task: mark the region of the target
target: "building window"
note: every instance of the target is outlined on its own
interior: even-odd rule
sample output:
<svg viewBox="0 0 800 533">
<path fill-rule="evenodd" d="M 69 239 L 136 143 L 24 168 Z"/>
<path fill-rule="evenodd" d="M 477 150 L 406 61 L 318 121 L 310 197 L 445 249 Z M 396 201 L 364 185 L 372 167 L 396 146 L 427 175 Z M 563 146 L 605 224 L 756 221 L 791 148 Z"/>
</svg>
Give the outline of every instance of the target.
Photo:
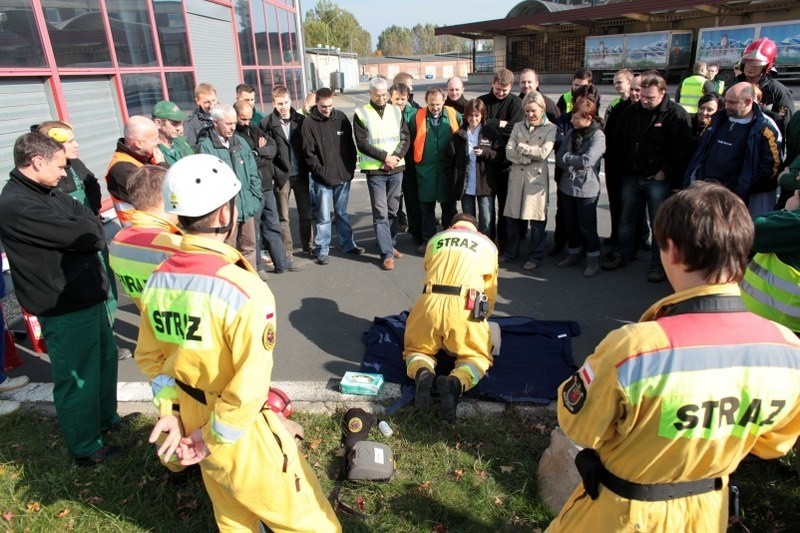
<svg viewBox="0 0 800 533">
<path fill-rule="evenodd" d="M 188 43 L 186 26 L 183 9 L 180 0 L 154 0 L 153 6 L 163 66 L 191 66 L 191 62 Z"/>
<path fill-rule="evenodd" d="M 107 0 L 107 9 L 119 67 L 136 66 L 157 66 L 157 61 L 147 5 L 145 0 Z"/>
<path fill-rule="evenodd" d="M 265 104 L 272 102 L 272 87 L 273 89 L 272 70 L 261 70 L 259 74 L 260 74 L 260 85 L 262 96 L 262 100 Z"/>
<path fill-rule="evenodd" d="M 191 72 L 167 72 L 165 75 L 168 93 L 168 100 L 178 105 L 179 108 L 185 111 L 192 111 L 196 106 L 194 99 L 194 85 L 195 87 L 194 74 Z"/>
<path fill-rule="evenodd" d="M 0 6 L 0 67 L 46 67 L 41 38 L 37 29 L 30 1 L 26 0 L 4 0 Z"/>
<path fill-rule="evenodd" d="M 248 0 L 239 0 L 234 5 L 237 21 L 238 38 L 239 42 L 241 60 L 243 65 L 256 65 L 254 46 L 253 44 L 252 21 L 250 10 L 251 2 Z M 257 0 L 254 9 L 260 9 L 260 1 Z M 260 18 L 256 15 L 256 19 Z"/>
<path fill-rule="evenodd" d="M 102 13 L 99 0 L 79 0 L 75 1 L 51 0 L 42 0 L 48 30 L 57 66 L 77 68 L 112 68 L 110 52 Z"/>
<path fill-rule="evenodd" d="M 275 6 L 271 4 L 266 4 L 266 13 L 267 35 L 271 54 L 269 62 L 267 64 L 278 66 L 282 64 L 281 50 L 280 45 L 280 31 L 278 25 L 278 19 L 277 10 Z"/>
<path fill-rule="evenodd" d="M 155 104 L 159 101 L 163 100 L 163 90 L 160 75 L 156 73 L 148 73 L 146 74 L 128 74 L 122 75 L 122 82 L 126 105 L 129 116 L 138 115 L 151 116 L 152 110 Z"/>
</svg>

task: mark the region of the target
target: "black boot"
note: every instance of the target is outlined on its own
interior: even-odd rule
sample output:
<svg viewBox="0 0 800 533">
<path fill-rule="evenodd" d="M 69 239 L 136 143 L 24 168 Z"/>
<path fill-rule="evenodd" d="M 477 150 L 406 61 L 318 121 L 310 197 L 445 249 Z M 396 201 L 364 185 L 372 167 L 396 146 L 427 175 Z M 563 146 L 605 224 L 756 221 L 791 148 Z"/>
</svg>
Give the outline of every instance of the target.
<svg viewBox="0 0 800 533">
<path fill-rule="evenodd" d="M 416 389 L 415 402 L 415 406 L 423 410 L 429 411 L 432 407 L 432 403 L 431 392 L 434 381 L 435 375 L 426 368 L 420 368 L 416 374 L 415 379 Z"/>
<path fill-rule="evenodd" d="M 454 423 L 456 419 L 456 412 L 458 401 L 462 392 L 461 382 L 455 376 L 440 376 L 436 378 L 436 386 L 439 393 L 441 401 L 440 410 L 440 418 L 448 422 Z"/>
</svg>

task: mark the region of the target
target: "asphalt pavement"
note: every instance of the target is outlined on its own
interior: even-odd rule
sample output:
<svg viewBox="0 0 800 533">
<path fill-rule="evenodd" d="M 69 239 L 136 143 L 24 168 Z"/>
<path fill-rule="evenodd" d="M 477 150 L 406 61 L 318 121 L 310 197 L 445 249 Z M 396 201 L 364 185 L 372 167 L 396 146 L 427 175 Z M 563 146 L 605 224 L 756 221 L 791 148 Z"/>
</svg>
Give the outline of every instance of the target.
<svg viewBox="0 0 800 533">
<path fill-rule="evenodd" d="M 362 335 L 377 317 L 397 314 L 410 308 L 420 293 L 424 274 L 422 260 L 410 235 L 400 234 L 397 247 L 405 256 L 397 260 L 394 271 L 381 271 L 372 224 L 368 193 L 363 175 L 359 173 L 353 183 L 348 210 L 357 243 L 368 250 L 363 257 L 336 253 L 334 241 L 329 264 L 321 267 L 296 249 L 295 256 L 306 268 L 296 273 L 270 274 L 268 284 L 276 297 L 278 322 L 273 374 L 273 381 L 296 384 L 327 384 L 330 389 L 346 370 L 358 370 L 364 350 Z M 557 268 L 558 258 L 547 257 L 543 266 L 532 273 L 521 270 L 522 262 L 500 265 L 499 293 L 496 311 L 497 316 L 527 316 L 545 320 L 576 320 L 582 328 L 582 335 L 573 339 L 573 356 L 579 365 L 609 331 L 637 319 L 649 305 L 670 292 L 668 283 L 653 284 L 646 281 L 648 253 L 642 253 L 638 260 L 617 271 L 603 272 L 590 279 L 582 277 L 582 267 Z M 123 297 L 120 304 L 116 328 L 119 344 L 134 350 L 139 320 L 133 303 Z M 51 383 L 49 364 L 46 358 L 33 354 L 27 340 L 20 345 L 24 363 L 10 375 L 26 374 L 36 383 Z M 354 108 L 369 100 L 365 85 L 335 96 L 335 106 L 351 117 Z M 144 380 L 133 359 L 120 361 L 119 382 L 135 384 Z M 602 195 L 598 207 L 600 236 L 609 235 L 608 199 Z M 550 240 L 554 222 L 555 188 L 552 188 L 547 230 Z M 472 98 L 486 91 L 485 87 L 475 88 L 467 86 L 467 97 Z M 561 87 L 542 87 L 543 92 L 556 99 Z M 416 99 L 422 100 L 428 84 L 415 86 Z M 606 101 L 611 101 L 611 86 L 602 86 Z M 12 322 L 12 327 L 21 328 L 21 322 Z M 146 395 L 141 386 L 136 396 Z"/>
</svg>

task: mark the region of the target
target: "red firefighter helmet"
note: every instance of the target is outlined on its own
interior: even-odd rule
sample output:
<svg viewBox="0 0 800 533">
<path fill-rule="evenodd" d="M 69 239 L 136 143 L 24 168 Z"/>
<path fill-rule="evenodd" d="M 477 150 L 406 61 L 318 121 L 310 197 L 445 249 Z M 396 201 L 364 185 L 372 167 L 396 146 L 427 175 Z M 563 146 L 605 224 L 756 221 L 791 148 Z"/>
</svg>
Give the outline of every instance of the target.
<svg viewBox="0 0 800 533">
<path fill-rule="evenodd" d="M 775 43 L 771 40 L 767 38 L 760 38 L 747 46 L 742 55 L 741 61 L 750 61 L 757 65 L 766 66 L 765 72 L 771 70 L 774 66 L 777 55 L 777 49 Z"/>
<path fill-rule="evenodd" d="M 267 404 L 272 411 L 278 414 L 282 415 L 286 418 L 290 417 L 293 411 L 293 406 L 292 401 L 286 393 L 280 389 L 270 386 L 268 395 Z"/>
</svg>

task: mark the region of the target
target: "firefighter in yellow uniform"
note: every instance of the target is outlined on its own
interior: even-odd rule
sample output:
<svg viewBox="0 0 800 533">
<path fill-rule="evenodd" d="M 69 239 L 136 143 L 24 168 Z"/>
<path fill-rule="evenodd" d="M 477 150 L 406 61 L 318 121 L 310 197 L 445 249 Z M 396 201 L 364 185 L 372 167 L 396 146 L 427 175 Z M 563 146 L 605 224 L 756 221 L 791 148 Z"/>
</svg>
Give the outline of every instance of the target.
<svg viewBox="0 0 800 533">
<path fill-rule="evenodd" d="M 177 215 L 186 233 L 179 251 L 163 263 L 151 276 L 142 295 L 142 321 L 136 355 L 158 352 L 168 354 L 163 373 L 173 377 L 177 386 L 184 436 L 176 441 L 182 428 L 173 415 L 162 416 L 150 437 L 151 443 L 164 431 L 169 436 L 158 452 L 163 457 L 176 452 L 183 465 L 199 464 L 220 531 L 259 531 L 261 521 L 275 532 L 337 532 L 342 530 L 310 466 L 297 448 L 295 437 L 266 405 L 276 339 L 276 314 L 273 294 L 239 252 L 223 242 L 234 229 L 236 218 L 235 198 L 241 186 L 233 171 L 221 160 L 211 155 L 190 155 L 172 166 L 166 176 L 163 192 L 167 212 Z"/>
<path fill-rule="evenodd" d="M 408 315 L 404 341 L 404 357 L 408 374 L 416 383 L 416 405 L 426 411 L 432 407 L 431 392 L 434 382 L 437 352 L 442 348 L 457 358 L 455 367 L 450 375 L 436 378 L 436 388 L 441 397 L 440 418 L 451 422 L 455 420 L 457 403 L 461 394 L 474 387 L 492 365 L 492 345 L 487 317 L 493 312 L 497 294 L 498 253 L 493 242 L 477 230 L 478 222 L 472 215 L 457 214 L 450 228 L 435 235 L 428 242 L 424 259 L 425 277 L 423 292 Z"/>
<path fill-rule="evenodd" d="M 128 184 L 129 199 L 136 210 L 131 213 L 131 225 L 120 230 L 109 245 L 109 263 L 120 285 L 139 310 L 141 310 L 141 293 L 152 272 L 166 259 L 179 249 L 183 233 L 176 225 L 177 217 L 165 213 L 162 192 L 163 179 L 167 169 L 152 165 L 144 165 L 132 174 Z M 161 415 L 174 414 L 178 417 L 177 394 L 173 379 L 161 372 L 166 357 L 159 351 L 142 355 L 136 359 L 139 370 L 149 379 L 154 398 L 153 402 Z M 176 461 L 164 463 L 172 472 L 181 472 L 184 468 Z"/>
<path fill-rule="evenodd" d="M 786 328 L 745 310 L 737 283 L 743 276 L 753 236 L 753 226 L 744 202 L 719 184 L 699 182 L 669 198 L 659 210 L 653 227 L 667 276 L 676 292 L 646 310 L 639 323 L 627 325 L 610 333 L 576 373 L 559 390 L 558 422 L 566 435 L 584 448 L 575 461 L 583 481 L 548 528 L 548 532 L 604 531 L 725 531 L 728 523 L 728 478 L 748 452 L 769 460 L 787 454 L 800 433 L 800 341 Z"/>
</svg>

